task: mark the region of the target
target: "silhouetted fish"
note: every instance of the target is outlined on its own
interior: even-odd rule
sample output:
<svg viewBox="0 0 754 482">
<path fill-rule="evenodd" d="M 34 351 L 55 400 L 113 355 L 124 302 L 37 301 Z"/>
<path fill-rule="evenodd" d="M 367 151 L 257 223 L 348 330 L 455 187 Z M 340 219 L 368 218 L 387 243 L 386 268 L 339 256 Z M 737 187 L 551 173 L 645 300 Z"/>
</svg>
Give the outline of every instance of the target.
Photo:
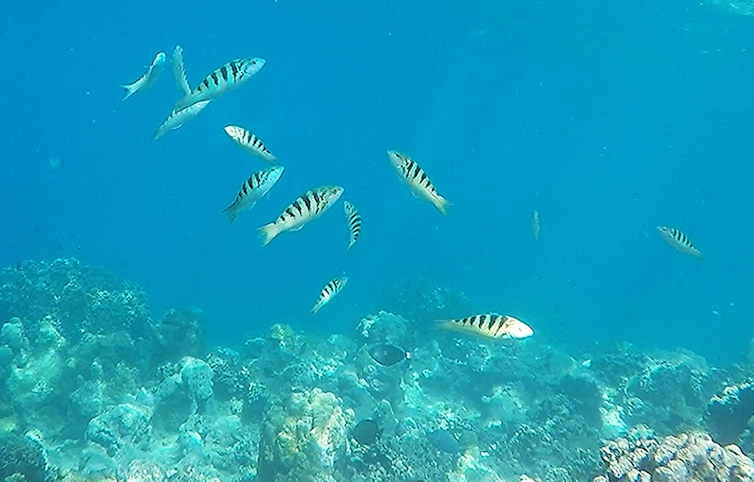
<svg viewBox="0 0 754 482">
<path fill-rule="evenodd" d="M 409 355 L 406 351 L 389 344 L 379 344 L 369 348 L 369 353 L 373 360 L 381 365 L 388 366 L 394 365 L 409 357 Z"/>
<path fill-rule="evenodd" d="M 462 450 L 460 444 L 451 433 L 445 430 L 436 430 L 427 434 L 429 441 L 438 449 L 444 452 L 451 453 L 458 453 Z"/>
<path fill-rule="evenodd" d="M 366 419 L 359 422 L 351 431 L 351 435 L 359 444 L 366 445 L 370 445 L 375 442 L 380 434 L 380 430 L 376 421 L 370 419 Z"/>
</svg>

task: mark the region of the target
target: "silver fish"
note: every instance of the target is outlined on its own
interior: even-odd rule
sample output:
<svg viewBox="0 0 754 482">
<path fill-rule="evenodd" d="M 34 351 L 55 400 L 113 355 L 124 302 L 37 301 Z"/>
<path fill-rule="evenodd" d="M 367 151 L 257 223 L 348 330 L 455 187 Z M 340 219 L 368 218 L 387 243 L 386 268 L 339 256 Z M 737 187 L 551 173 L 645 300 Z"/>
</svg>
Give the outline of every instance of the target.
<svg viewBox="0 0 754 482">
<path fill-rule="evenodd" d="M 136 93 L 151 88 L 157 80 L 162 72 L 166 58 L 166 54 L 163 52 L 159 52 L 155 57 L 145 73 L 136 81 L 127 85 L 121 85 L 122 88 L 126 89 L 126 93 L 123 99 L 124 101 Z"/>
<path fill-rule="evenodd" d="M 238 126 L 229 125 L 224 128 L 227 135 L 238 145 L 249 152 L 271 163 L 275 163 L 276 158 L 258 137 L 246 129 Z"/>
<path fill-rule="evenodd" d="M 482 314 L 460 319 L 438 321 L 438 327 L 443 329 L 462 332 L 479 336 L 486 338 L 499 339 L 517 339 L 526 338 L 531 336 L 535 333 L 527 324 L 511 316 L 494 314 Z"/>
<path fill-rule="evenodd" d="M 204 78 L 194 90 L 176 103 L 175 107 L 178 108 L 184 107 L 202 100 L 210 100 L 215 99 L 224 94 L 239 87 L 249 80 L 253 75 L 260 71 L 267 61 L 261 58 L 242 58 L 227 63 L 217 69 Z"/>
<path fill-rule="evenodd" d="M 332 206 L 341 196 L 344 191 L 342 187 L 336 186 L 321 186 L 306 192 L 305 194 L 298 198 L 284 210 L 284 212 L 273 222 L 259 228 L 260 236 L 262 240 L 262 246 L 266 245 L 280 233 L 286 231 L 298 231 L 311 221 L 318 218 Z"/>
<path fill-rule="evenodd" d="M 267 194 L 279 179 L 284 171 L 284 167 L 280 165 L 276 165 L 266 169 L 256 172 L 250 176 L 239 191 L 235 200 L 230 206 L 223 210 L 227 215 L 231 224 L 241 211 L 253 208 L 257 201 Z"/>
<path fill-rule="evenodd" d="M 538 240 L 541 229 L 540 220 L 540 216 L 539 212 L 535 210 L 532 216 L 531 223 L 532 233 L 535 241 Z"/>
<path fill-rule="evenodd" d="M 186 75 L 184 65 L 183 50 L 181 46 L 177 45 L 173 51 L 172 62 L 173 75 L 177 86 L 184 96 L 190 95 L 191 91 Z"/>
<path fill-rule="evenodd" d="M 356 242 L 360 235 L 361 227 L 362 223 L 360 214 L 356 208 L 349 201 L 344 201 L 344 209 L 349 229 L 350 236 L 348 248 L 346 249 L 350 250 Z"/>
<path fill-rule="evenodd" d="M 202 100 L 181 109 L 174 109 L 164 122 L 160 126 L 156 131 L 154 135 L 154 140 L 157 140 L 163 136 L 168 132 L 172 130 L 176 130 L 183 126 L 184 123 L 194 118 L 212 101 L 208 100 Z"/>
<path fill-rule="evenodd" d="M 404 181 L 415 196 L 429 201 L 444 215 L 446 215 L 450 204 L 446 199 L 439 195 L 425 172 L 417 163 L 407 156 L 394 150 L 389 150 L 388 155 L 400 178 Z"/>
<path fill-rule="evenodd" d="M 348 277 L 343 276 L 331 280 L 322 290 L 319 298 L 311 310 L 311 314 L 316 314 L 323 306 L 329 302 L 344 288 L 348 281 Z"/>
<path fill-rule="evenodd" d="M 697 258 L 701 258 L 702 254 L 691 242 L 687 236 L 683 232 L 678 229 L 665 226 L 657 226 L 656 228 L 659 233 L 671 246 L 680 251 L 691 255 Z"/>
</svg>

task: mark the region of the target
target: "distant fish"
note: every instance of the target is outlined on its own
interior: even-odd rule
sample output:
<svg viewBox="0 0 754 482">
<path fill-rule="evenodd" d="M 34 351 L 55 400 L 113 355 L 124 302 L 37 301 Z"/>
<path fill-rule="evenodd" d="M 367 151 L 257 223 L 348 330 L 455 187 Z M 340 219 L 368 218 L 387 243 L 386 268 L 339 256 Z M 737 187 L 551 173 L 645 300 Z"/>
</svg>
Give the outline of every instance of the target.
<svg viewBox="0 0 754 482">
<path fill-rule="evenodd" d="M 174 79 L 178 88 L 184 96 L 188 96 L 191 92 L 185 71 L 183 55 L 183 48 L 178 44 L 173 51 L 172 62 L 172 66 Z"/>
<path fill-rule="evenodd" d="M 540 223 L 540 216 L 539 212 L 535 210 L 532 215 L 531 226 L 534 239 L 536 241 L 538 240 L 541 228 Z"/>
<path fill-rule="evenodd" d="M 433 204 L 443 215 L 447 215 L 447 213 L 450 203 L 438 193 L 425 172 L 417 163 L 407 156 L 394 150 L 389 150 L 388 155 L 399 176 L 409 188 L 416 197 L 427 200 Z"/>
<path fill-rule="evenodd" d="M 156 131 L 154 135 L 154 140 L 156 141 L 170 131 L 178 129 L 184 125 L 184 123 L 192 119 L 198 115 L 211 101 L 207 100 L 203 100 L 196 103 L 192 104 L 187 107 L 173 110 L 166 120 L 164 121 Z"/>
<path fill-rule="evenodd" d="M 241 58 L 223 65 L 205 77 L 195 89 L 176 103 L 175 108 L 181 108 L 203 100 L 210 100 L 215 99 L 226 93 L 239 87 L 249 80 L 253 75 L 260 71 L 265 64 L 265 60 L 261 58 Z"/>
<path fill-rule="evenodd" d="M 223 210 L 227 215 L 231 224 L 241 211 L 253 208 L 257 201 L 267 194 L 279 179 L 284 171 L 284 167 L 280 165 L 276 165 L 266 169 L 256 172 L 250 176 L 239 191 L 235 200 L 230 206 Z"/>
<path fill-rule="evenodd" d="M 376 362 L 384 366 L 391 366 L 401 362 L 409 357 L 409 353 L 404 350 L 389 344 L 379 344 L 370 348 L 368 352 L 372 359 Z"/>
<path fill-rule="evenodd" d="M 328 303 L 344 288 L 348 281 L 348 277 L 343 276 L 331 280 L 322 290 L 319 298 L 311 310 L 311 314 L 316 314 L 324 305 Z"/>
<path fill-rule="evenodd" d="M 478 335 L 486 338 L 501 339 L 518 339 L 530 337 L 534 333 L 531 327 L 519 320 L 510 316 L 494 314 L 482 314 L 460 319 L 439 321 L 438 326 L 444 329 Z"/>
<path fill-rule="evenodd" d="M 130 84 L 120 86 L 126 90 L 126 94 L 123 100 L 127 99 L 136 93 L 151 88 L 159 77 L 162 72 L 166 58 L 166 54 L 163 52 L 159 52 L 155 57 L 145 73 L 137 80 Z"/>
<path fill-rule="evenodd" d="M 374 420 L 366 419 L 361 421 L 351 430 L 350 434 L 360 445 L 370 445 L 376 442 L 381 433 L 378 424 Z"/>
<path fill-rule="evenodd" d="M 451 453 L 458 453 L 462 451 L 462 447 L 458 440 L 447 430 L 435 430 L 428 433 L 427 437 L 432 444 L 438 449 L 444 452 Z"/>
<path fill-rule="evenodd" d="M 683 232 L 676 228 L 672 228 L 665 226 L 657 226 L 656 229 L 660 234 L 671 246 L 680 251 L 691 255 L 697 258 L 701 258 L 702 254 L 691 242 Z"/>
<path fill-rule="evenodd" d="M 286 208 L 282 214 L 272 223 L 267 224 L 259 229 L 262 240 L 262 245 L 265 246 L 280 233 L 286 231 L 297 231 L 301 229 L 310 222 L 318 218 L 332 206 L 341 196 L 344 190 L 341 186 L 321 186 L 307 192 L 296 200 Z"/>
<path fill-rule="evenodd" d="M 359 238 L 362 224 L 361 216 L 356 208 L 349 201 L 344 201 L 344 209 L 349 229 L 350 238 L 349 239 L 349 244 L 347 249 L 350 250 Z"/>
<path fill-rule="evenodd" d="M 227 135 L 238 145 L 252 154 L 257 156 L 269 162 L 275 164 L 276 158 L 258 137 L 243 127 L 229 125 L 224 128 Z"/>
</svg>

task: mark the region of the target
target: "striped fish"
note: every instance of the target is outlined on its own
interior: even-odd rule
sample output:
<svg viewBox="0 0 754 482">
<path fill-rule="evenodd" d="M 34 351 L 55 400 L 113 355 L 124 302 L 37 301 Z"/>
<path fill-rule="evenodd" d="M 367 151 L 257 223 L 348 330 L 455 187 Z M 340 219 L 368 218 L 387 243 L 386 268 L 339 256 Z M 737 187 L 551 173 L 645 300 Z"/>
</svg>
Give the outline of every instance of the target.
<svg viewBox="0 0 754 482">
<path fill-rule="evenodd" d="M 348 277 L 343 276 L 331 280 L 322 290 L 319 298 L 311 310 L 311 314 L 316 314 L 323 306 L 329 302 L 344 288 L 348 281 Z"/>
<path fill-rule="evenodd" d="M 212 101 L 208 100 L 202 100 L 204 101 L 199 101 L 186 107 L 178 109 L 174 109 L 165 121 L 160 126 L 156 131 L 154 135 L 154 140 L 158 140 L 168 132 L 172 130 L 176 130 L 183 126 L 184 123 L 194 118 Z"/>
<path fill-rule="evenodd" d="M 450 204 L 446 199 L 439 195 L 425 172 L 417 163 L 407 156 L 396 151 L 390 150 L 388 155 L 400 178 L 404 181 L 415 196 L 419 198 L 427 200 L 433 204 L 443 215 L 447 215 L 447 211 Z"/>
<path fill-rule="evenodd" d="M 466 333 L 493 339 L 517 339 L 526 338 L 533 335 L 533 331 L 531 327 L 516 318 L 507 315 L 489 314 L 481 314 L 461 319 L 447 320 L 438 321 L 438 326 L 443 329 Z"/>
<path fill-rule="evenodd" d="M 229 207 L 222 211 L 227 215 L 231 224 L 241 211 L 253 208 L 257 201 L 267 194 L 279 179 L 284 171 L 284 167 L 280 165 L 276 165 L 266 169 L 256 172 L 250 176 L 239 191 L 235 200 Z"/>
<path fill-rule="evenodd" d="M 235 143 L 249 152 L 269 162 L 275 164 L 276 158 L 258 137 L 246 129 L 238 126 L 229 125 L 224 128 L 226 133 Z"/>
<path fill-rule="evenodd" d="M 261 58 L 242 58 L 230 62 L 220 67 L 205 77 L 195 89 L 176 103 L 175 107 L 178 108 L 184 107 L 202 100 L 210 100 L 215 99 L 227 92 L 236 89 L 246 82 L 265 65 L 265 60 Z"/>
<path fill-rule="evenodd" d="M 656 228 L 659 233 L 671 246 L 680 251 L 691 255 L 697 258 L 701 258 L 702 254 L 691 242 L 687 236 L 683 232 L 678 229 L 665 226 L 657 226 Z"/>
<path fill-rule="evenodd" d="M 355 206 L 348 201 L 344 201 L 344 209 L 349 229 L 350 236 L 348 248 L 346 249 L 350 250 L 356 242 L 360 235 L 361 227 L 362 223 L 361 216 Z"/>
<path fill-rule="evenodd" d="M 269 244 L 279 233 L 286 231 L 298 231 L 311 221 L 318 218 L 334 204 L 341 196 L 344 190 L 341 186 L 321 186 L 306 192 L 305 194 L 298 198 L 284 210 L 284 212 L 273 222 L 259 228 L 260 236 L 262 239 L 262 246 Z"/>
<path fill-rule="evenodd" d="M 155 57 L 145 73 L 133 83 L 126 85 L 121 85 L 122 88 L 126 89 L 126 93 L 123 99 L 124 101 L 136 93 L 151 88 L 157 80 L 163 71 L 166 58 L 166 54 L 163 52 L 159 52 Z"/>
<path fill-rule="evenodd" d="M 173 52 L 172 61 L 173 75 L 177 86 L 184 96 L 190 95 L 191 91 L 186 75 L 184 66 L 183 51 L 182 46 L 177 45 Z"/>
</svg>

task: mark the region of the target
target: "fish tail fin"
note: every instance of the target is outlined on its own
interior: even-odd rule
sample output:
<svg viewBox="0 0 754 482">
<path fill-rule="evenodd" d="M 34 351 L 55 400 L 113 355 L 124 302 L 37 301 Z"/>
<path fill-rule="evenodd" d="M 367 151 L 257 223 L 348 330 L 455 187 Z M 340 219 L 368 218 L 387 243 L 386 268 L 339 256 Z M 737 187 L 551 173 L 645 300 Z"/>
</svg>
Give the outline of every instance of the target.
<svg viewBox="0 0 754 482">
<path fill-rule="evenodd" d="M 451 207 L 451 203 L 438 194 L 433 203 L 436 207 L 442 214 L 447 216 L 449 208 Z"/>
<path fill-rule="evenodd" d="M 440 331 L 455 331 L 456 323 L 451 320 L 436 320 L 434 323 L 434 329 Z"/>
<path fill-rule="evenodd" d="M 311 315 L 315 315 L 318 312 L 322 305 L 319 302 L 312 307 L 310 311 Z"/>
<path fill-rule="evenodd" d="M 280 232 L 278 228 L 275 223 L 271 223 L 259 228 L 259 236 L 261 240 L 263 246 L 265 246 L 271 242 Z"/>
<path fill-rule="evenodd" d="M 126 90 L 125 96 L 124 96 L 122 100 L 124 101 L 126 100 L 137 92 L 137 88 L 135 84 L 131 84 L 127 85 L 121 85 L 120 87 Z"/>
<path fill-rule="evenodd" d="M 230 206 L 226 208 L 221 212 L 225 214 L 226 214 L 229 224 L 233 223 L 238 213 L 237 212 L 234 208 L 235 207 L 235 203 Z"/>
</svg>

